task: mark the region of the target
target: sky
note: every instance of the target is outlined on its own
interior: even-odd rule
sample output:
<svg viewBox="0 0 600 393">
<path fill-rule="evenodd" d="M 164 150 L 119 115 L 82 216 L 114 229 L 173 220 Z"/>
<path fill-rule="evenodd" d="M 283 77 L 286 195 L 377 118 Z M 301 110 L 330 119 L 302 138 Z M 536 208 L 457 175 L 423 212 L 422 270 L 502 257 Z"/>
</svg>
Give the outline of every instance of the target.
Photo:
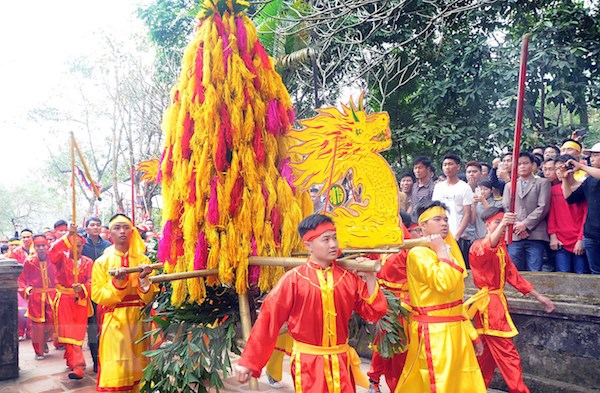
<svg viewBox="0 0 600 393">
<path fill-rule="evenodd" d="M 126 34 L 139 24 L 134 11 L 139 4 L 146 4 L 149 0 L 105 0 L 101 1 L 75 0 L 33 0 L 28 2 L 14 1 L 4 1 L 0 6 L 0 37 L 3 52 L 0 58 L 0 85 L 2 89 L 0 96 L 0 171 L 11 176 L 2 176 L 2 186 L 16 187 L 34 179 L 36 169 L 41 168 L 49 157 L 47 133 L 34 122 L 28 119 L 28 113 L 33 109 L 51 101 L 54 95 L 58 95 L 57 88 L 66 78 L 68 60 L 94 51 L 94 43 L 101 37 L 104 30 Z M 68 142 L 69 130 L 65 130 L 64 141 Z"/>
</svg>

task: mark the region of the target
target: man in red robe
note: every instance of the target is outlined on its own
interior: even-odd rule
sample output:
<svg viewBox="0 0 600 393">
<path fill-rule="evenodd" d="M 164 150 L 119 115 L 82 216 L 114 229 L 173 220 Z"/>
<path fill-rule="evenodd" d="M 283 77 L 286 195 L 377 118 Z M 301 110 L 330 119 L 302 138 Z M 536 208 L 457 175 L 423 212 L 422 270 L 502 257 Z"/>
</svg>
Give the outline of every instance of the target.
<svg viewBox="0 0 600 393">
<path fill-rule="evenodd" d="M 529 390 L 523 381 L 519 355 L 511 338 L 518 334 L 509 313 L 507 301 L 504 292 L 506 281 L 523 294 L 530 294 L 542 304 L 547 313 L 553 312 L 555 307 L 551 300 L 537 292 L 529 282 L 521 276 L 509 256 L 504 241 L 505 232 L 507 227 L 515 222 L 516 215 L 512 213 L 504 213 L 503 208 L 489 207 L 482 214 L 482 218 L 486 223 L 488 234 L 485 238 L 477 240 L 472 246 L 470 250 L 471 269 L 474 283 L 481 290 L 465 304 L 474 304 L 469 309 L 469 316 L 475 319 L 476 329 L 482 339 L 484 346 L 484 353 L 477 359 L 487 388 L 490 384 L 497 365 L 511 393 L 528 393 Z"/>
<path fill-rule="evenodd" d="M 26 315 L 31 322 L 31 338 L 36 360 L 43 360 L 48 350 L 47 343 L 53 332 L 53 327 L 52 304 L 55 294 L 55 266 L 48 261 L 48 243 L 46 238 L 43 234 L 39 234 L 32 237 L 35 253 L 27 259 L 25 261 L 22 272 L 18 279 L 19 289 L 19 293 L 28 303 Z"/>
<path fill-rule="evenodd" d="M 65 357 L 67 365 L 71 371 L 67 376 L 71 379 L 82 379 L 86 364 L 83 356 L 82 347 L 87 328 L 87 320 L 92 310 L 90 300 L 92 271 L 93 261 L 89 258 L 81 255 L 85 238 L 76 234 L 77 226 L 71 223 L 67 234 L 58 239 L 51 247 L 49 251 L 50 260 L 56 267 L 56 285 L 57 293 L 54 306 L 55 314 L 55 325 L 58 331 L 58 341 L 65 344 Z M 73 259 L 73 237 L 76 237 L 77 263 Z"/>
<path fill-rule="evenodd" d="M 360 273 L 364 279 L 342 268 L 335 263 L 338 253 L 338 243 L 335 226 L 329 217 L 317 213 L 304 219 L 299 225 L 298 230 L 309 253 L 309 258 L 306 264 L 288 271 L 266 297 L 248 342 L 235 369 L 238 381 L 245 384 L 251 376 L 258 377 L 271 355 L 284 322 L 288 322 L 288 332 L 293 339 L 291 369 L 296 391 L 322 393 L 355 392 L 355 374 L 350 371 L 359 359 L 357 354 L 348 344 L 349 319 L 354 311 L 368 321 L 374 322 L 383 317 L 388 309 L 384 294 L 379 288 L 375 273 Z"/>
</svg>

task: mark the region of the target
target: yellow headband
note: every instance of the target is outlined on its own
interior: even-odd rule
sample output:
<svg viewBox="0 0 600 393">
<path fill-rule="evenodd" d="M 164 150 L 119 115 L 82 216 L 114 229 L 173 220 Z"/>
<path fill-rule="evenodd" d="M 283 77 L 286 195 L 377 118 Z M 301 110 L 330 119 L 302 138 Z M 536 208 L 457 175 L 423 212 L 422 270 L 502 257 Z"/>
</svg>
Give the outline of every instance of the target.
<svg viewBox="0 0 600 393">
<path fill-rule="evenodd" d="M 439 206 L 434 206 L 426 210 L 419 216 L 418 221 L 418 222 L 420 226 L 423 222 L 427 221 L 436 216 L 440 216 L 441 215 L 445 216 L 447 215 L 446 211 L 443 207 Z"/>
<path fill-rule="evenodd" d="M 578 151 L 579 152 L 581 152 L 581 146 L 576 143 L 572 141 L 565 141 L 561 148 L 571 148 Z"/>
<path fill-rule="evenodd" d="M 32 235 L 34 234 L 30 231 L 26 230 L 25 230 L 21 232 L 21 236 L 25 234 Z"/>
<path fill-rule="evenodd" d="M 21 245 L 21 241 L 19 240 L 12 240 L 14 241 L 9 241 L 8 244 L 11 245 Z"/>
<path fill-rule="evenodd" d="M 118 223 L 122 223 L 130 225 L 132 228 L 133 226 L 133 224 L 131 220 L 125 216 L 119 215 L 118 215 L 111 221 L 110 221 L 108 226 L 110 230 L 112 227 L 112 226 Z"/>
</svg>

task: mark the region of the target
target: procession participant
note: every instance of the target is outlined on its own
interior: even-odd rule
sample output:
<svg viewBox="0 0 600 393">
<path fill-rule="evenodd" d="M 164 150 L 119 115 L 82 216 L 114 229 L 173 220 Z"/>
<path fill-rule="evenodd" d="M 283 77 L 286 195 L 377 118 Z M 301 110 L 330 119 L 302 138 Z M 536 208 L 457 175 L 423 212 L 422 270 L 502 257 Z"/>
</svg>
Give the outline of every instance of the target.
<svg viewBox="0 0 600 393">
<path fill-rule="evenodd" d="M 110 247 L 110 243 L 100 237 L 100 233 L 102 224 L 101 220 L 97 217 L 88 217 L 85 222 L 86 240 L 82 252 L 83 255 L 88 257 L 94 261 L 100 257 L 106 248 Z M 98 369 L 98 339 L 99 333 L 96 309 L 97 311 L 96 303 L 92 302 L 92 306 L 95 312 L 88 319 L 88 327 L 87 331 L 88 335 L 88 345 L 93 362 L 93 367 L 95 373 Z"/>
<path fill-rule="evenodd" d="M 445 205 L 437 200 L 418 207 L 419 221 L 430 247 L 414 247 L 408 253 L 406 270 L 411 311 L 409 326 L 409 342 L 406 362 L 395 393 L 429 392 L 444 393 L 452 392 L 471 393 L 487 392 L 476 358 L 483 351 L 483 347 L 472 324 L 467 318 L 463 307 L 465 264 L 457 244 L 449 230 L 448 219 Z"/>
<path fill-rule="evenodd" d="M 27 300 L 27 308 L 26 317 L 31 321 L 30 332 L 36 360 L 43 360 L 48 350 L 47 343 L 53 332 L 53 325 L 52 304 L 55 294 L 55 277 L 56 271 L 55 266 L 48 261 L 48 242 L 43 234 L 36 234 L 32 239 L 35 250 L 35 254 L 28 258 L 24 263 L 23 270 L 18 279 L 19 293 L 23 299 Z"/>
<path fill-rule="evenodd" d="M 298 226 L 298 230 L 309 253 L 309 258 L 306 264 L 288 271 L 266 297 L 241 358 L 235 368 L 238 381 L 245 384 L 251 376 L 259 377 L 275 346 L 281 326 L 287 321 L 289 333 L 293 340 L 291 367 L 295 390 L 299 392 L 355 392 L 356 369 L 360 362 L 357 354 L 348 344 L 349 319 L 354 311 L 368 321 L 375 322 L 386 314 L 387 304 L 384 294 L 379 288 L 375 272 L 354 274 L 335 264 L 339 251 L 335 225 L 330 217 L 318 214 L 313 214 L 304 219 Z M 369 386 L 365 376 L 364 385 Z"/>
<path fill-rule="evenodd" d="M 139 385 L 147 359 L 142 353 L 149 349 L 148 340 L 138 342 L 144 334 L 142 309 L 153 300 L 158 290 L 157 284 L 151 284 L 148 276 L 152 273 L 149 259 L 144 255 L 145 245 L 130 218 L 122 214 L 117 214 L 109 220 L 109 228 L 114 245 L 106 249 L 93 265 L 92 300 L 105 308 L 101 329 L 99 347 L 99 367 L 97 381 L 97 392 L 139 392 Z M 127 274 L 124 268 L 140 266 L 144 269 L 139 273 Z M 112 277 L 108 272 L 113 268 L 118 272 Z"/>
<path fill-rule="evenodd" d="M 60 220 L 56 221 L 53 226 L 54 230 L 54 235 L 56 239 L 58 239 L 63 236 L 68 232 L 68 223 L 64 220 Z"/>
<path fill-rule="evenodd" d="M 23 265 L 25 261 L 29 256 L 29 255 L 35 253 L 32 240 L 33 232 L 29 229 L 23 229 L 20 233 L 20 241 L 17 246 L 9 250 L 8 257 L 16 260 L 21 265 Z"/>
<path fill-rule="evenodd" d="M 486 237 L 477 241 L 472 245 L 470 253 L 473 281 L 480 291 L 465 303 L 468 305 L 473 304 L 469 309 L 469 317 L 474 318 L 476 329 L 482 339 L 484 346 L 484 352 L 478 359 L 486 386 L 490 385 L 496 366 L 498 367 L 511 393 L 528 393 L 529 391 L 522 378 L 522 372 L 519 355 L 512 340 L 518 333 L 510 316 L 507 302 L 504 292 L 506 281 L 523 294 L 529 294 L 536 298 L 544 307 L 545 312 L 550 313 L 554 311 L 554 304 L 549 299 L 537 292 L 529 282 L 521 276 L 509 257 L 504 239 L 507 226 L 515 222 L 515 213 L 504 213 L 504 209 L 497 207 L 490 207 L 483 212 L 482 216 L 485 221 L 488 232 Z"/>
<path fill-rule="evenodd" d="M 48 252 L 49 259 L 56 266 L 56 296 L 54 304 L 54 321 L 57 331 L 59 343 L 65 344 L 65 357 L 67 365 L 71 371 L 67 376 L 71 379 L 82 379 L 86 365 L 82 350 L 83 342 L 86 334 L 88 317 L 93 311 L 91 307 L 90 299 L 92 260 L 81 254 L 85 238 L 77 234 L 77 228 L 76 224 L 70 224 L 67 234 L 58 239 L 50 248 Z M 73 260 L 73 240 L 74 236 L 76 240 L 77 262 Z"/>
<path fill-rule="evenodd" d="M 381 269 L 377 274 L 379 286 L 392 292 L 400 301 L 409 302 L 408 295 L 408 286 L 406 276 L 406 261 L 408 250 L 405 249 L 396 254 L 382 256 L 382 265 Z M 395 390 L 406 360 L 406 351 L 396 354 L 391 358 L 382 358 L 375 344 L 373 351 L 371 366 L 367 374 L 369 378 L 370 385 L 368 393 L 380 392 L 380 378 L 384 374 L 386 383 L 391 391 Z M 412 223 L 408 214 L 402 214 L 403 233 L 405 233 L 405 239 L 415 239 L 421 237 L 421 231 L 414 230 L 415 226 L 419 228 L 418 225 Z M 408 324 L 406 319 L 399 315 L 400 322 L 406 333 L 408 330 Z"/>
</svg>

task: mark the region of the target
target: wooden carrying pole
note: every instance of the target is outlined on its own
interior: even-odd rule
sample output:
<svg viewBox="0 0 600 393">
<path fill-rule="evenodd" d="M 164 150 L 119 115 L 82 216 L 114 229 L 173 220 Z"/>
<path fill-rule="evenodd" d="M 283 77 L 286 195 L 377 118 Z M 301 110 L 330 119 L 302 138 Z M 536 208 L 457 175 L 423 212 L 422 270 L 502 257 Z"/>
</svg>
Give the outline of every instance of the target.
<svg viewBox="0 0 600 393">
<path fill-rule="evenodd" d="M 513 146 L 513 153 L 511 177 L 510 198 L 509 211 L 514 213 L 515 209 L 516 188 L 518 177 L 518 162 L 520 151 L 520 147 L 522 131 L 522 126 L 523 112 L 525 93 L 525 88 L 527 65 L 529 34 L 523 36 L 522 42 L 518 90 L 516 113 L 516 119 Z M 507 243 L 511 245 L 512 241 L 513 226 L 512 224 L 508 227 L 507 234 L 508 234 Z"/>
<path fill-rule="evenodd" d="M 250 312 L 248 293 L 243 294 L 238 294 L 239 309 L 240 313 L 240 318 L 242 330 L 242 335 L 244 342 L 248 343 L 252 328 L 252 324 Z M 252 376 L 249 381 L 249 386 L 250 390 L 257 391 L 258 389 L 258 380 Z"/>
<path fill-rule="evenodd" d="M 249 257 L 249 265 L 260 266 L 279 266 L 289 268 L 293 268 L 306 263 L 306 258 L 280 257 Z M 151 283 L 157 283 L 169 281 L 214 275 L 218 274 L 218 269 L 207 269 L 205 270 L 196 270 L 192 271 L 158 275 L 150 277 Z M 379 261 L 369 260 L 362 262 L 358 262 L 354 260 L 343 260 L 336 263 L 345 269 L 366 272 L 378 272 L 381 266 Z M 127 268 L 126 272 L 130 273 L 141 272 L 142 270 L 139 266 L 132 268 Z M 161 268 L 162 264 L 151 265 L 154 269 Z M 117 270 L 110 270 L 109 274 L 113 275 Z"/>
</svg>

